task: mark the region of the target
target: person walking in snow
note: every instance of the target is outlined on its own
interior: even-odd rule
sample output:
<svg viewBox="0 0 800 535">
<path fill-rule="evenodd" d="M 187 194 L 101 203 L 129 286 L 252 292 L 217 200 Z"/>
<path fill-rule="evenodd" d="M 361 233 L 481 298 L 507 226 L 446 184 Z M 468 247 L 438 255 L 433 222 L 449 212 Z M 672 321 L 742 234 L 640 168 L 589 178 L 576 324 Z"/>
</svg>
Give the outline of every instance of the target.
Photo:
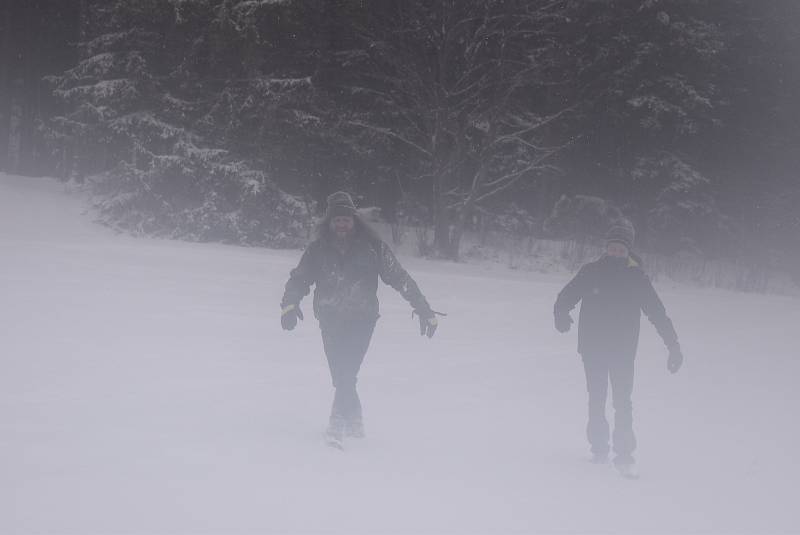
<svg viewBox="0 0 800 535">
<path fill-rule="evenodd" d="M 284 330 L 292 330 L 303 316 L 299 304 L 315 284 L 313 310 L 321 330 L 324 351 L 326 355 L 335 391 L 326 437 L 328 445 L 341 448 L 344 436 L 359 438 L 364 436 L 362 408 L 356 387 L 358 373 L 368 348 L 379 313 L 377 290 L 379 278 L 399 292 L 411 305 L 420 322 L 420 334 L 432 337 L 437 328 L 437 318 L 416 283 L 402 267 L 390 249 L 356 212 L 356 208 L 349 194 L 339 191 L 327 197 L 327 210 L 316 230 L 316 238 L 308 245 L 297 267 L 291 271 L 281 303 L 281 323 Z"/>
<path fill-rule="evenodd" d="M 648 317 L 663 340 L 668 350 L 667 369 L 675 374 L 684 362 L 676 332 L 663 304 L 645 273 L 640 259 L 631 251 L 635 236 L 633 226 L 627 220 L 611 226 L 607 234 L 605 254 L 599 259 L 583 266 L 576 275 L 560 292 L 554 305 L 555 327 L 561 333 L 568 332 L 573 321 L 569 312 L 580 302 L 578 349 L 584 364 L 589 401 L 587 435 L 595 463 L 606 463 L 609 455 L 609 427 L 605 414 L 608 386 L 610 380 L 615 418 L 613 436 L 614 464 L 623 476 L 636 477 L 633 453 L 636 447 L 636 440 L 632 425 L 633 421 L 631 396 L 634 382 L 634 362 L 638 344 L 641 310 Z"/>
</svg>

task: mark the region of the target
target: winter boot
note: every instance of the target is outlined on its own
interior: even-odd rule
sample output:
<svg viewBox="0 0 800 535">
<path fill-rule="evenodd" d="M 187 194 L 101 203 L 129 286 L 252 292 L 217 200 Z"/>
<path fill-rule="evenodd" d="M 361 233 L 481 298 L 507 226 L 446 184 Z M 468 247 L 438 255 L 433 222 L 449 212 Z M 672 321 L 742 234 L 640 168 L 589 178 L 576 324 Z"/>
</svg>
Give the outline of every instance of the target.
<svg viewBox="0 0 800 535">
<path fill-rule="evenodd" d="M 635 463 L 615 463 L 615 467 L 621 476 L 627 479 L 634 480 L 639 479 L 639 475 L 636 469 Z"/>
<path fill-rule="evenodd" d="M 345 435 L 348 437 L 360 439 L 365 437 L 364 425 L 362 420 L 358 419 L 359 420 L 350 420 L 346 422 L 344 430 Z"/>
<path fill-rule="evenodd" d="M 343 450 L 344 428 L 344 422 L 338 418 L 331 418 L 331 419 L 325 434 L 325 443 L 329 446 L 336 449 Z"/>
</svg>

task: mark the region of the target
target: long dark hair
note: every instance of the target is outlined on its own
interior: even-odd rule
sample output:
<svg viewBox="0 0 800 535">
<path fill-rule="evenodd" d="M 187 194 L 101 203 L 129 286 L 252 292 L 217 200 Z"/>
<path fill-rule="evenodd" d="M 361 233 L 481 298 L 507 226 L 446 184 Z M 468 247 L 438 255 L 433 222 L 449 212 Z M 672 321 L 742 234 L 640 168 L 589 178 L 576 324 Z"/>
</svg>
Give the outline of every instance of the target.
<svg viewBox="0 0 800 535">
<path fill-rule="evenodd" d="M 352 215 L 354 219 L 354 237 L 357 239 L 362 238 L 372 242 L 380 242 L 381 238 L 375 229 L 364 220 L 358 213 Z M 325 241 L 330 242 L 333 238 L 330 227 L 330 223 L 333 216 L 327 215 L 319 221 L 315 227 L 313 235 L 315 241 Z"/>
</svg>

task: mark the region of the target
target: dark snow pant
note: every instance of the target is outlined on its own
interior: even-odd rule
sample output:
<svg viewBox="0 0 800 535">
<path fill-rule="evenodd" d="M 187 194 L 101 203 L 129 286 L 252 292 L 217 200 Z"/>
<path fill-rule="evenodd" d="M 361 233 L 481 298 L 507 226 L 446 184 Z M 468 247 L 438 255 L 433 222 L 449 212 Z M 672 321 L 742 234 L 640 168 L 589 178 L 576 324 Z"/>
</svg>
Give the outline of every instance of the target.
<svg viewBox="0 0 800 535">
<path fill-rule="evenodd" d="M 587 427 L 587 437 L 590 443 L 592 453 L 601 456 L 607 455 L 609 451 L 609 427 L 605 412 L 609 381 L 612 389 L 612 399 L 615 415 L 613 438 L 613 448 L 616 455 L 614 462 L 618 464 L 632 463 L 634 459 L 632 454 L 636 447 L 636 440 L 633 429 L 632 396 L 634 377 L 634 357 L 602 354 L 587 354 L 582 356 L 587 383 L 589 416 Z"/>
<path fill-rule="evenodd" d="M 348 425 L 361 425 L 362 419 L 362 408 L 356 388 L 357 376 L 371 340 L 375 325 L 375 320 L 364 320 L 344 323 L 337 323 L 321 325 L 323 343 L 330 371 L 335 392 L 330 418 L 331 426 L 339 428 Z"/>
</svg>

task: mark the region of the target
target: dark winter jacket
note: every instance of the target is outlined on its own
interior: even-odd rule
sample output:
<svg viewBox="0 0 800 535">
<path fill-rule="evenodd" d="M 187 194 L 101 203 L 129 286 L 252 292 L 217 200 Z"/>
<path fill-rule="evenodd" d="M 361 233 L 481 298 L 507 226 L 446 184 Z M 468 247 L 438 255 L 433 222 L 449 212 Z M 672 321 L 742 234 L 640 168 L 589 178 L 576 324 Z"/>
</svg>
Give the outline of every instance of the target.
<svg viewBox="0 0 800 535">
<path fill-rule="evenodd" d="M 640 326 L 640 314 L 642 310 L 656 328 L 668 348 L 678 347 L 677 335 L 661 301 L 641 266 L 641 262 L 633 257 L 627 259 L 604 256 L 596 261 L 585 265 L 558 295 L 554 309 L 556 317 L 568 314 L 580 300 L 579 339 L 578 351 L 581 355 L 600 353 L 634 357 L 637 348 Z"/>
<path fill-rule="evenodd" d="M 342 252 L 325 236 L 318 238 L 308 246 L 296 268 L 292 270 L 286 286 L 281 305 L 285 307 L 292 304 L 296 305 L 309 293 L 311 284 L 315 284 L 313 307 L 315 316 L 323 323 L 333 323 L 343 320 L 377 320 L 379 309 L 377 294 L 378 278 L 399 292 L 422 316 L 430 315 L 430 307 L 415 282 L 402 267 L 387 244 L 370 232 L 363 229 L 357 232 L 346 252 Z"/>
</svg>

